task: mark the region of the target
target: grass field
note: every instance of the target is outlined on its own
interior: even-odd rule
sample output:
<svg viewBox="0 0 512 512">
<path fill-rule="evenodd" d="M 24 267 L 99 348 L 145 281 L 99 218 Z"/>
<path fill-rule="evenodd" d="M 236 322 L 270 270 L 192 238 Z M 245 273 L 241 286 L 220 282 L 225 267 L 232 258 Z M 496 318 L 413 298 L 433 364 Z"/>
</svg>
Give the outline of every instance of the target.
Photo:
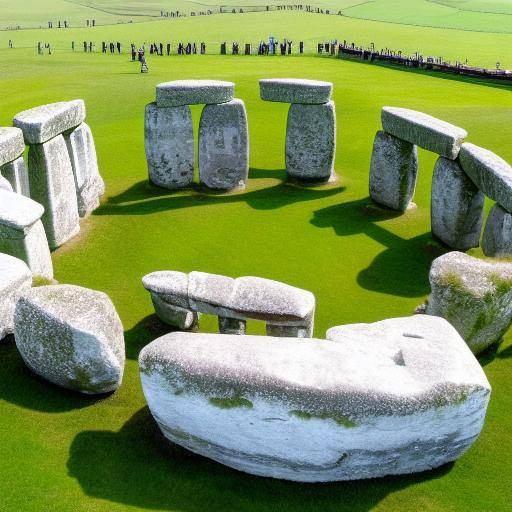
<svg viewBox="0 0 512 512">
<path fill-rule="evenodd" d="M 72 53 L 68 43 L 94 33 L 94 40 L 204 39 L 211 40 L 252 38 L 306 34 L 311 42 L 332 29 L 409 48 L 421 44 L 438 50 L 448 38 L 454 54 L 481 41 L 471 51 L 478 59 L 492 61 L 498 51 L 505 62 L 512 36 L 402 26 L 335 17 L 323 17 L 321 25 L 303 13 L 266 13 L 134 24 L 63 31 L 0 32 L 0 125 L 10 125 L 15 112 L 51 101 L 84 98 L 108 192 L 101 207 L 82 226 L 81 236 L 53 253 L 57 280 L 105 291 L 114 301 L 125 327 L 127 362 L 122 388 L 113 395 L 99 400 L 76 395 L 37 379 L 23 366 L 12 341 L 0 345 L 0 511 L 84 512 L 146 510 L 198 512 L 231 510 L 250 511 L 501 511 L 510 510 L 512 380 L 510 376 L 512 338 L 509 334 L 500 348 L 479 358 L 494 389 L 485 427 L 476 445 L 455 464 L 419 475 L 326 485 L 303 485 L 251 477 L 164 444 L 143 400 L 136 362 L 139 349 L 166 330 L 152 314 L 151 301 L 139 282 L 144 273 L 159 269 L 198 270 L 235 276 L 255 275 L 283 281 L 312 291 L 317 296 L 316 336 L 323 337 L 327 328 L 340 323 L 370 322 L 389 317 L 409 315 L 429 292 L 427 275 L 431 260 L 443 251 L 430 239 L 429 198 L 434 155 L 421 151 L 419 181 L 415 200 L 418 207 L 397 218 L 372 208 L 368 198 L 368 172 L 373 137 L 380 124 L 380 108 L 386 104 L 420 109 L 468 129 L 470 141 L 488 148 L 512 162 L 512 98 L 509 87 L 482 82 L 457 80 L 448 75 L 418 73 L 313 56 L 283 58 L 218 56 L 149 57 L 150 74 L 142 75 L 126 56 Z M 169 192 L 148 185 L 143 143 L 144 104 L 154 99 L 156 83 L 179 78 L 219 78 L 236 82 L 236 96 L 245 100 L 249 119 L 251 152 L 249 185 L 244 193 L 209 196 L 195 191 Z M 283 182 L 286 105 L 264 103 L 259 99 L 258 78 L 284 76 L 315 78 L 333 81 L 338 123 L 336 168 L 341 182 L 312 189 L 297 188 Z M 37 56 L 33 42 L 52 39 L 57 50 L 52 56 Z M 215 332 L 215 318 L 205 317 L 201 329 Z M 263 325 L 249 322 L 249 332 L 263 334 Z M 14 37 L 16 49 L 6 50 L 7 38 Z M 197 128 L 200 108 L 192 108 Z M 466 2 L 479 8 L 488 2 Z"/>
</svg>

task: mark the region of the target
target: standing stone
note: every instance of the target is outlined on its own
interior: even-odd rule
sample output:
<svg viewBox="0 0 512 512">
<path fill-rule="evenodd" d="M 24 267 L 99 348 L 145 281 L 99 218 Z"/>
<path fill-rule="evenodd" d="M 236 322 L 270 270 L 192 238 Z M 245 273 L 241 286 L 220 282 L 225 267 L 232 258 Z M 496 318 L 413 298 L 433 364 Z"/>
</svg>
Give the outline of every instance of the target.
<svg viewBox="0 0 512 512">
<path fill-rule="evenodd" d="M 336 121 L 335 106 L 333 100 L 323 104 L 292 104 L 288 112 L 285 155 L 287 174 L 292 178 L 302 181 L 320 182 L 329 180 L 333 172 L 336 140 Z"/>
<path fill-rule="evenodd" d="M 19 297 L 30 289 L 32 284 L 32 274 L 26 264 L 19 259 L 0 252 L 0 341 L 7 335 L 13 332 L 15 306 Z"/>
<path fill-rule="evenodd" d="M 432 233 L 445 244 L 454 249 L 465 251 L 471 248 L 479 246 L 484 214 L 483 210 L 485 197 L 461 168 L 458 162 L 441 157 L 435 163 L 431 194 L 431 219 Z"/>
<path fill-rule="evenodd" d="M 76 193 L 72 167 L 65 141 L 62 135 L 58 136 L 42 144 L 35 144 L 30 146 L 29 153 L 30 191 L 32 198 L 44 206 L 45 212 L 42 219 L 50 248 L 54 249 L 60 246 L 78 233 L 80 229 Z"/>
<path fill-rule="evenodd" d="M 90 128 L 86 123 L 83 123 L 70 132 L 64 135 L 72 166 L 75 184 L 79 216 L 84 217 L 88 215 L 99 206 L 100 198 L 104 194 L 105 188 L 103 180 L 100 175 L 98 167 L 96 151 L 93 137 Z"/>
<path fill-rule="evenodd" d="M 512 257 L 512 214 L 503 209 L 497 202 L 491 209 L 489 213 L 484 231 L 482 242 L 482 248 L 485 255 L 491 257 Z"/>
<path fill-rule="evenodd" d="M 189 186 L 192 182 L 194 175 L 194 137 L 191 111 L 189 106 L 167 107 L 163 108 L 157 107 L 156 103 L 151 103 L 146 106 L 145 119 L 145 145 L 150 181 L 158 186 L 169 189 L 175 189 Z"/>
<path fill-rule="evenodd" d="M 238 98 L 226 103 L 205 106 L 202 112 L 199 129 L 199 176 L 200 182 L 212 189 L 228 190 L 239 187 L 245 187 L 249 169 L 249 149 L 247 117 L 244 102 Z"/>
<path fill-rule="evenodd" d="M 233 318 L 223 317 L 219 316 L 218 318 L 219 332 L 223 334 L 238 335 L 246 335 L 246 321 Z"/>
<path fill-rule="evenodd" d="M 25 149 L 25 144 L 22 130 L 14 127 L 0 127 L 0 188 L 4 190 L 13 191 L 29 196 L 28 189 L 28 178 L 26 169 L 22 155 Z"/>
<path fill-rule="evenodd" d="M 0 167 L 7 163 L 18 159 L 23 153 L 25 149 L 25 144 L 22 131 L 18 128 L 8 127 L 0 127 Z"/>
<path fill-rule="evenodd" d="M 405 212 L 414 194 L 417 178 L 418 164 L 417 147 L 411 143 L 393 136 L 383 131 L 378 131 L 375 137 L 370 168 L 370 196 L 374 202 L 400 212 Z"/>
<path fill-rule="evenodd" d="M 25 162 L 21 155 L 19 158 L 0 167 L 0 173 L 10 184 L 14 192 L 21 194 L 27 197 L 30 197 L 30 192 L 28 172 Z"/>
<path fill-rule="evenodd" d="M 19 194 L 0 190 L 0 251 L 20 259 L 26 263 L 35 277 L 41 277 L 48 280 L 53 280 L 53 266 L 47 240 L 41 219 L 44 209 L 41 205 L 30 199 Z"/>
</svg>

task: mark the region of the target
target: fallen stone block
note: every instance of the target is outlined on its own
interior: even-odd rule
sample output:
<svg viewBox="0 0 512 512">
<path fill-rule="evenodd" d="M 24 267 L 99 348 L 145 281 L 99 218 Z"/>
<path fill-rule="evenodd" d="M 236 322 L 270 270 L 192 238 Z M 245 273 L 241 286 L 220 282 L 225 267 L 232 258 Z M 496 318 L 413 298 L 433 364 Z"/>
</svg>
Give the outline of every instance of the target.
<svg viewBox="0 0 512 512">
<path fill-rule="evenodd" d="M 150 181 L 158 186 L 169 189 L 174 189 L 186 187 L 192 183 L 194 175 L 194 136 L 191 112 L 188 105 L 175 107 L 159 108 L 155 103 L 151 103 L 146 106 L 145 119 L 145 147 Z"/>
<path fill-rule="evenodd" d="M 491 151 L 469 143 L 462 144 L 462 146 L 459 158 L 462 168 L 475 184 L 484 194 L 498 203 L 507 211 L 512 212 L 512 167 L 505 161 Z"/>
<path fill-rule="evenodd" d="M 484 195 L 461 168 L 458 162 L 441 157 L 437 161 L 434 169 L 431 193 L 431 225 L 433 235 L 450 247 L 460 251 L 465 251 L 471 248 L 479 246 L 484 216 Z"/>
<path fill-rule="evenodd" d="M 114 306 L 108 296 L 104 293 L 70 285 L 54 285 L 34 288 L 20 298 L 16 306 L 14 318 L 14 332 L 17 347 L 24 361 L 31 370 L 43 378 L 57 385 L 87 394 L 99 394 L 113 391 L 120 386 L 124 370 L 125 354 L 123 327 Z"/>
<path fill-rule="evenodd" d="M 383 129 L 388 133 L 398 138 L 405 140 L 422 148 L 453 160 L 457 158 L 462 142 L 467 136 L 467 132 L 463 129 L 424 113 L 408 109 L 395 107 L 387 107 L 383 107 L 381 116 Z"/>
<path fill-rule="evenodd" d="M 260 89 L 260 96 L 262 100 L 267 101 L 288 103 L 295 104 L 322 104 L 330 101 L 332 92 L 333 84 L 330 82 L 304 79 L 286 78 L 280 78 L 276 79 L 262 79 L 259 81 Z"/>
<path fill-rule="evenodd" d="M 167 334 L 144 347 L 138 358 L 143 391 L 153 416 L 167 439 L 192 451 L 239 470 L 257 475 L 304 482 L 351 480 L 425 471 L 457 459 L 475 442 L 482 428 L 490 393 L 490 386 L 480 366 L 456 331 L 442 318 L 422 316 L 384 321 L 376 324 L 345 326 L 336 329 L 336 342 L 325 340 L 182 333 Z"/>
<path fill-rule="evenodd" d="M 336 140 L 336 119 L 335 106 L 333 100 L 323 104 L 316 105 L 308 104 L 292 104 L 289 109 L 287 122 L 285 159 L 287 174 L 292 178 L 302 181 L 321 182 L 328 181 L 334 172 L 334 164 Z"/>
<path fill-rule="evenodd" d="M 495 204 L 490 211 L 486 223 L 482 240 L 482 249 L 485 255 L 490 257 L 505 258 L 512 257 L 512 214 L 502 208 L 499 204 Z"/>
<path fill-rule="evenodd" d="M 378 131 L 375 137 L 370 167 L 370 173 L 369 190 L 371 199 L 376 203 L 401 212 L 405 211 L 413 198 L 416 185 L 418 165 L 417 147 L 409 142 L 395 137 L 383 131 Z"/>
<path fill-rule="evenodd" d="M 25 147 L 25 143 L 23 137 L 23 133 L 19 128 L 5 127 L 0 127 L 0 167 L 19 158 L 24 153 Z"/>
<path fill-rule="evenodd" d="M 429 278 L 432 291 L 428 299 L 426 314 L 445 318 L 452 324 L 475 354 L 500 341 L 512 323 L 512 264 L 484 261 L 459 252 L 451 252 L 434 260 L 431 267 Z"/>
<path fill-rule="evenodd" d="M 249 167 L 249 146 L 247 117 L 244 102 L 238 98 L 225 103 L 205 106 L 202 112 L 199 128 L 199 178 L 201 183 L 211 189 L 230 190 L 236 188 L 244 188 L 248 177 Z"/>
<path fill-rule="evenodd" d="M 50 280 L 53 280 L 53 267 L 49 248 L 45 232 L 41 220 L 44 210 L 43 206 L 29 198 L 16 193 L 0 190 L 0 251 L 20 259 L 26 263 L 34 276 Z"/>
<path fill-rule="evenodd" d="M 234 83 L 230 82 L 214 80 L 177 80 L 158 84 L 156 90 L 156 103 L 158 107 L 173 107 L 197 104 L 218 104 L 228 102 L 232 100 L 234 96 Z"/>
<path fill-rule="evenodd" d="M 21 129 L 26 143 L 30 145 L 43 143 L 81 124 L 85 119 L 85 105 L 83 100 L 78 99 L 70 101 L 54 103 L 40 106 L 21 112 L 14 117 L 13 122 L 14 126 Z"/>
<path fill-rule="evenodd" d="M 14 319 L 14 311 L 16 303 L 20 296 L 28 291 L 32 285 L 32 274 L 26 264 L 21 260 L 6 254 L 0 253 L 0 341 L 7 335 L 13 333 Z"/>
</svg>

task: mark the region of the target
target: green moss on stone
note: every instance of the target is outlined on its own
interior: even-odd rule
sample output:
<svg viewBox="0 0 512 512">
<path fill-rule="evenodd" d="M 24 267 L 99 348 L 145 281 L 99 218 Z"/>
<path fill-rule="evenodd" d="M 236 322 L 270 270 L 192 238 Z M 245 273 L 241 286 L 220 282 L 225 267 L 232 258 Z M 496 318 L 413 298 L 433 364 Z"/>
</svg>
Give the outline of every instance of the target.
<svg viewBox="0 0 512 512">
<path fill-rule="evenodd" d="M 291 410 L 290 414 L 304 420 L 309 420 L 314 418 L 318 419 L 327 420 L 334 420 L 337 424 L 346 428 L 353 428 L 357 426 L 357 423 L 352 420 L 347 416 L 339 413 L 329 414 L 325 413 L 319 414 L 314 414 L 307 411 L 299 410 Z"/>
<path fill-rule="evenodd" d="M 208 400 L 211 404 L 222 409 L 228 409 L 245 407 L 246 408 L 253 408 L 253 405 L 251 401 L 242 397 L 235 396 L 230 398 L 220 397 L 212 397 Z"/>
</svg>

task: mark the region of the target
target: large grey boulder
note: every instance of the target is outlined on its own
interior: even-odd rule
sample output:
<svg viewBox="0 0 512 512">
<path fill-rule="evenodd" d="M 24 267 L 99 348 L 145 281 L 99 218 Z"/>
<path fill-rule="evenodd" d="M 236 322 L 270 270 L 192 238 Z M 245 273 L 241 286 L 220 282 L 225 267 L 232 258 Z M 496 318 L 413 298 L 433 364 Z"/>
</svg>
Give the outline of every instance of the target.
<svg viewBox="0 0 512 512">
<path fill-rule="evenodd" d="M 418 165 L 417 147 L 411 143 L 393 136 L 383 131 L 378 131 L 375 136 L 371 161 L 369 187 L 370 196 L 374 202 L 400 212 L 404 212 L 409 205 L 414 195 L 417 177 Z"/>
<path fill-rule="evenodd" d="M 462 145 L 459 158 L 462 168 L 481 191 L 490 198 L 495 201 L 508 211 L 512 213 L 512 168 L 508 163 L 492 152 L 488 150 L 470 143 L 466 143 Z"/>
<path fill-rule="evenodd" d="M 431 192 L 431 221 L 432 233 L 445 244 L 454 249 L 464 251 L 479 245 L 484 215 L 484 202 L 485 198 L 483 194 L 461 168 L 459 162 L 440 157 L 435 164 Z"/>
<path fill-rule="evenodd" d="M 41 277 L 49 280 L 53 279 L 53 267 L 49 248 L 43 225 L 40 219 L 44 211 L 42 205 L 26 197 L 16 193 L 0 190 L 0 251 L 20 259 L 26 263 L 35 277 Z"/>
<path fill-rule="evenodd" d="M 65 140 L 61 134 L 42 144 L 30 145 L 28 162 L 29 166 L 30 192 L 32 198 L 43 205 L 45 210 L 42 220 L 50 248 L 54 249 L 62 245 L 78 233 L 80 229 L 76 191 L 72 167 Z"/>
<path fill-rule="evenodd" d="M 336 140 L 336 119 L 335 106 L 333 100 L 320 105 L 302 104 L 292 104 L 289 109 L 287 122 L 285 160 L 288 176 L 300 181 L 328 181 L 334 171 L 334 163 Z"/>
<path fill-rule="evenodd" d="M 17 348 L 28 367 L 37 374 L 55 384 L 87 394 L 98 394 L 113 391 L 121 384 L 125 360 L 123 327 L 114 306 L 108 296 L 104 293 L 70 285 L 54 285 L 34 288 L 20 298 L 15 309 L 14 331 Z"/>
<path fill-rule="evenodd" d="M 205 106 L 202 112 L 199 128 L 199 176 L 200 182 L 210 188 L 215 189 L 227 190 L 245 187 L 249 170 L 249 148 L 247 116 L 244 102 L 239 99 L 234 99 L 226 103 Z"/>
<path fill-rule="evenodd" d="M 444 319 L 422 316 L 380 322 L 376 324 L 345 326 L 336 330 L 337 341 L 250 336 L 174 333 L 159 338 L 140 351 L 139 366 L 143 390 L 151 412 L 166 438 L 192 451 L 239 470 L 262 476 L 308 482 L 361 479 L 428 470 L 458 458 L 474 443 L 482 428 L 491 389 L 480 366 L 456 331 Z"/>
<path fill-rule="evenodd" d="M 512 257 L 512 214 L 502 208 L 499 204 L 495 204 L 490 211 L 486 223 L 482 240 L 482 249 L 485 255 L 491 257 L 495 257 L 508 258 Z"/>
<path fill-rule="evenodd" d="M 332 92 L 333 84 L 329 82 L 305 79 L 287 78 L 279 78 L 275 79 L 262 79 L 259 81 L 260 89 L 260 96 L 262 100 L 267 101 L 288 103 L 295 104 L 322 104 L 330 101 Z"/>
<path fill-rule="evenodd" d="M 13 161 L 0 166 L 0 173 L 7 182 L 9 183 L 12 190 L 17 193 L 30 198 L 30 192 L 28 172 L 24 159 L 21 155 L 20 157 Z"/>
<path fill-rule="evenodd" d="M 13 333 L 14 319 L 14 311 L 18 298 L 30 289 L 32 284 L 32 274 L 26 264 L 19 259 L 0 252 L 0 341 L 7 335 Z"/>
<path fill-rule="evenodd" d="M 78 99 L 70 101 L 54 103 L 40 106 L 21 112 L 14 117 L 13 121 L 13 125 L 23 131 L 25 142 L 30 145 L 43 143 L 81 124 L 85 119 L 85 105 L 83 100 Z"/>
<path fill-rule="evenodd" d="M 72 131 L 65 134 L 64 136 L 71 162 L 75 184 L 77 200 L 78 212 L 80 217 L 85 217 L 91 213 L 99 206 L 101 197 L 105 191 L 105 187 L 104 182 L 99 172 L 97 157 L 94 141 L 90 127 L 84 122 Z"/>
<path fill-rule="evenodd" d="M 383 128 L 387 133 L 445 157 L 453 160 L 457 158 L 462 142 L 468 136 L 467 132 L 463 129 L 424 113 L 413 110 L 402 108 L 385 106 L 382 110 L 381 116 Z"/>
<path fill-rule="evenodd" d="M 192 183 L 194 175 L 194 135 L 191 111 L 188 105 L 175 107 L 159 108 L 155 103 L 151 103 L 146 106 L 145 117 L 145 147 L 150 181 L 158 186 L 169 189 L 173 189 L 187 187 Z"/>
<path fill-rule="evenodd" d="M 169 82 L 162 83 L 156 86 L 156 103 L 158 107 L 174 107 L 195 104 L 217 104 L 227 102 L 232 100 L 234 96 L 234 83 L 230 82 L 214 80 L 177 80 Z"/>
<path fill-rule="evenodd" d="M 25 149 L 25 144 L 22 131 L 20 129 L 11 127 L 0 127 L 0 167 L 19 158 L 23 153 Z"/>
<path fill-rule="evenodd" d="M 500 341 L 512 322 L 512 264 L 479 260 L 461 252 L 450 252 L 434 260 L 431 267 L 429 278 L 432 291 L 428 299 L 426 314 L 445 318 L 453 325 L 475 354 Z"/>
</svg>

